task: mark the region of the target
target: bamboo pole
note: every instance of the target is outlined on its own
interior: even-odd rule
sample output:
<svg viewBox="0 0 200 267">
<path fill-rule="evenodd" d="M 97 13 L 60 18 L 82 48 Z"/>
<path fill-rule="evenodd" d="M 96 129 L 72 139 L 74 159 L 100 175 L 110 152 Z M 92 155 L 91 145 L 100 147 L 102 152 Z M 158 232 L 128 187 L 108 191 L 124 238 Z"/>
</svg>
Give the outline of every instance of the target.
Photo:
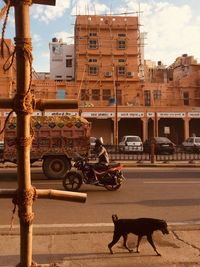
<svg viewBox="0 0 200 267">
<path fill-rule="evenodd" d="M 77 100 L 73 99 L 64 99 L 60 100 L 50 99 L 44 100 L 46 99 L 37 99 L 39 100 L 35 100 L 35 109 L 38 110 L 42 111 L 46 109 L 74 109 L 78 108 L 78 104 Z M 13 107 L 14 99 L 4 98 L 6 99 L 0 99 L 0 108 L 4 109 L 7 108 L 12 109 Z"/>
<path fill-rule="evenodd" d="M 30 32 L 29 9 L 29 5 L 24 3 L 23 1 L 18 1 L 14 7 L 15 13 L 16 51 L 16 64 L 17 86 L 17 95 L 20 97 L 16 99 L 16 104 L 20 109 L 21 101 L 24 101 L 23 97 L 28 93 L 30 83 L 31 75 L 31 71 L 30 60 L 26 54 L 25 45 L 25 40 L 29 41 L 31 46 Z M 32 204 L 29 204 L 26 202 L 19 204 L 20 233 L 20 262 L 21 266 L 26 267 L 30 267 L 32 263 L 32 223 L 24 221 L 23 216 L 26 214 L 31 217 L 32 213 Z M 18 189 L 20 194 L 27 192 L 31 189 L 30 159 L 30 145 L 26 145 L 20 144 L 17 150 L 17 171 Z M 30 133 L 30 122 L 31 114 L 29 113 L 21 112 L 17 112 L 17 140 L 27 140 L 31 138 Z"/>
<path fill-rule="evenodd" d="M 51 199 L 67 201 L 83 203 L 85 203 L 87 196 L 87 194 L 85 193 L 69 192 L 57 190 L 49 189 L 36 189 L 36 192 L 37 198 L 46 199 Z M 16 196 L 17 192 L 17 190 L 15 189 L 0 189 L 0 198 L 13 198 Z"/>
</svg>

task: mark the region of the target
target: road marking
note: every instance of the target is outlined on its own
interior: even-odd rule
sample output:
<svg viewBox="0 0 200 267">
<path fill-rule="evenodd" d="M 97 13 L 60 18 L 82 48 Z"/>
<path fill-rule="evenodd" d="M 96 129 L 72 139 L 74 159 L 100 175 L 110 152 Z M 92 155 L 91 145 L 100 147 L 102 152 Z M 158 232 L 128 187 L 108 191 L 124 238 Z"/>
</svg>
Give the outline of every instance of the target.
<svg viewBox="0 0 200 267">
<path fill-rule="evenodd" d="M 75 223 L 71 224 L 34 224 L 33 227 L 36 228 L 71 228 L 88 227 L 108 227 L 113 226 L 113 223 L 84 223 L 80 224 L 78 223 Z M 0 225 L 0 229 L 6 228 L 10 228 L 10 225 Z M 13 225 L 13 229 L 18 228 L 19 228 L 19 224 L 17 225 Z"/>
<path fill-rule="evenodd" d="M 200 184 L 200 181 L 143 181 L 143 183 L 148 184 Z"/>
<path fill-rule="evenodd" d="M 62 185 L 62 181 L 58 182 L 60 181 L 54 181 L 56 182 L 51 181 L 51 182 L 46 181 L 42 182 L 37 182 L 33 181 L 33 184 L 36 185 L 53 185 L 58 184 Z"/>
<path fill-rule="evenodd" d="M 114 226 L 113 223 L 81 223 L 83 224 L 77 223 L 73 223 L 71 224 L 35 224 L 34 223 L 33 228 L 37 229 L 36 228 L 42 229 L 43 228 L 68 228 L 93 227 L 112 227 Z M 200 221 L 190 221 L 186 222 L 169 222 L 168 225 L 171 226 L 175 226 L 182 225 L 180 226 L 196 225 L 200 225 Z M 6 228 L 10 229 L 10 225 L 0 225 L 0 229 L 6 229 Z M 13 229 L 19 229 L 19 224 L 17 225 L 13 225 Z"/>
</svg>

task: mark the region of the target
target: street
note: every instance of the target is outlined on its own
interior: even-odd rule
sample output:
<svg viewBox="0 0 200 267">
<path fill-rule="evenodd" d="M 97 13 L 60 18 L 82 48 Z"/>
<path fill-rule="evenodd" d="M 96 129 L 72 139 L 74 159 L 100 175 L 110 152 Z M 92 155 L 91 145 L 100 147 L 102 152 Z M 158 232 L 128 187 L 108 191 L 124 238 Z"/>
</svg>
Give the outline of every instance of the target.
<svg viewBox="0 0 200 267">
<path fill-rule="evenodd" d="M 33 207 L 35 214 L 34 224 L 83 224 L 112 223 L 111 215 L 116 213 L 120 217 L 150 217 L 161 218 L 173 223 L 185 222 L 200 223 L 200 201 L 199 197 L 200 181 L 199 168 L 171 169 L 167 168 L 151 169 L 142 168 L 130 169 L 125 169 L 124 173 L 126 180 L 120 189 L 114 192 L 110 192 L 103 188 L 87 185 L 82 185 L 79 192 L 84 192 L 88 194 L 87 200 L 85 204 L 51 200 L 44 200 L 40 199 L 36 200 Z M 37 168 L 32 168 L 32 175 L 33 185 L 39 188 L 49 188 L 63 190 L 62 181 L 58 180 L 47 180 L 42 173 L 41 169 Z M 15 169 L 0 169 L 0 188 L 16 188 L 17 186 Z M 8 225 L 10 224 L 13 207 L 11 200 L 5 199 L 1 199 L 1 216 L 0 225 Z M 17 212 L 15 216 L 14 224 L 18 224 Z"/>
</svg>

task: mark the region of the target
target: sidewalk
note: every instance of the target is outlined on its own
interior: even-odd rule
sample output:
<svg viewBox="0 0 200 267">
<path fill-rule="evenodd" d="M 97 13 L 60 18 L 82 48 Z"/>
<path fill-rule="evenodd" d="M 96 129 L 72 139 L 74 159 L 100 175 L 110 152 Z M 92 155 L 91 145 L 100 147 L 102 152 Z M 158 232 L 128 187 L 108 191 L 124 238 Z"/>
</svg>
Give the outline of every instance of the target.
<svg viewBox="0 0 200 267">
<path fill-rule="evenodd" d="M 164 236 L 159 232 L 154 232 L 154 240 L 158 250 L 162 255 L 161 257 L 157 256 L 150 245 L 144 239 L 141 243 L 140 254 L 134 253 L 130 253 L 122 247 L 122 238 L 113 248 L 114 254 L 110 255 L 107 245 L 112 239 L 112 233 L 113 227 L 93 228 L 64 228 L 60 229 L 54 228 L 47 228 L 43 229 L 35 226 L 34 230 L 33 245 L 33 260 L 42 266 L 78 267 L 136 267 L 200 267 L 200 225 L 169 225 L 170 234 Z M 15 229 L 10 233 L 5 229 L 0 229 L 0 267 L 12 267 L 19 263 L 19 229 Z M 136 236 L 129 234 L 128 245 L 134 248 L 136 244 Z M 50 263 L 55 263 L 58 265 L 50 265 Z"/>
</svg>

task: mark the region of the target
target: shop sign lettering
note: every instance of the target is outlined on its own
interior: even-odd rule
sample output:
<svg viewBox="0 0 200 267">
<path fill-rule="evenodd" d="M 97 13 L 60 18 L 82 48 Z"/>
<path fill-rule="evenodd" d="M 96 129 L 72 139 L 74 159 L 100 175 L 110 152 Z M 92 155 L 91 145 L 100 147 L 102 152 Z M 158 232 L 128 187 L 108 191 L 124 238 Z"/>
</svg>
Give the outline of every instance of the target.
<svg viewBox="0 0 200 267">
<path fill-rule="evenodd" d="M 188 117 L 193 118 L 200 118 L 200 112 L 188 112 Z"/>
<path fill-rule="evenodd" d="M 158 112 L 157 115 L 158 117 L 163 118 L 184 118 L 185 116 L 185 112 Z"/>
</svg>

